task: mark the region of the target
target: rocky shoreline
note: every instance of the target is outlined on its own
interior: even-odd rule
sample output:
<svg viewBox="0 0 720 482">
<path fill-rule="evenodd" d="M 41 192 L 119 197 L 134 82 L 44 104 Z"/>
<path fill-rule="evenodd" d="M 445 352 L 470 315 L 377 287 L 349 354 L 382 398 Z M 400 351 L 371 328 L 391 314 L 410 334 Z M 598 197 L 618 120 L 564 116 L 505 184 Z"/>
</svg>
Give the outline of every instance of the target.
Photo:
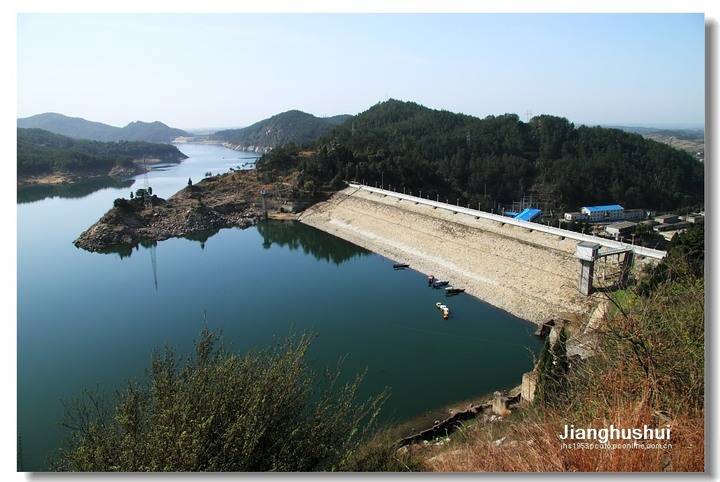
<svg viewBox="0 0 720 482">
<path fill-rule="evenodd" d="M 94 179 L 110 178 L 117 179 L 127 179 L 146 172 L 150 169 L 147 166 L 165 163 L 178 164 L 188 157 L 181 153 L 180 156 L 163 159 L 159 158 L 135 159 L 132 163 L 127 165 L 117 164 L 108 171 L 104 170 L 97 170 L 73 172 L 59 171 L 35 175 L 18 175 L 17 182 L 17 187 L 22 187 L 34 185 L 52 185 L 69 184 Z"/>
<path fill-rule="evenodd" d="M 271 151 L 272 147 L 268 146 L 249 144 L 238 144 L 216 139 L 212 139 L 202 136 L 198 136 L 196 137 L 181 137 L 177 138 L 172 142 L 175 144 L 193 144 L 216 145 L 222 146 L 228 149 L 236 151 L 251 152 L 258 154 L 264 154 Z"/>
<path fill-rule="evenodd" d="M 22 187 L 34 185 L 53 185 L 70 184 L 93 179 L 111 178 L 118 179 L 124 179 L 132 177 L 145 172 L 145 167 L 134 163 L 133 166 L 122 166 L 116 165 L 108 172 L 84 172 L 80 173 L 64 172 L 55 172 L 46 174 L 30 176 L 18 176 L 17 183 L 17 187 Z"/>
<path fill-rule="evenodd" d="M 261 192 L 278 192 L 278 184 L 267 184 L 262 182 L 255 170 L 245 171 L 236 171 L 204 179 L 195 185 L 189 185 L 166 200 L 140 190 L 133 199 L 116 198 L 112 208 L 74 241 L 75 246 L 93 252 L 107 252 L 122 248 L 133 247 L 144 242 L 155 242 L 174 237 L 186 237 L 195 233 L 233 227 L 245 228 L 253 225 L 264 217 Z M 282 208 L 268 195 L 268 211 L 278 212 Z"/>
</svg>

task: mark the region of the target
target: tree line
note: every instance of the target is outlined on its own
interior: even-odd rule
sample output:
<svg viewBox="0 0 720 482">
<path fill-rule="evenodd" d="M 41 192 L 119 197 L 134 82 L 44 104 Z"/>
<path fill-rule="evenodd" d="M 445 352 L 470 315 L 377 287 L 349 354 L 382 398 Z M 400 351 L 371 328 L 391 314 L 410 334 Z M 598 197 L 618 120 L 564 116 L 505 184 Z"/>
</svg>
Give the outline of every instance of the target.
<svg viewBox="0 0 720 482">
<path fill-rule="evenodd" d="M 40 129 L 31 129 L 17 128 L 17 167 L 19 175 L 33 175 L 61 171 L 67 172 L 109 170 L 116 165 L 131 167 L 133 160 L 145 157 L 159 158 L 170 161 L 178 161 L 186 158 L 175 146 L 139 141 L 104 142 L 70 138 Z"/>
<path fill-rule="evenodd" d="M 336 188 L 346 179 L 407 189 L 489 208 L 490 203 L 508 203 L 532 194 L 537 198 L 552 199 L 559 207 L 570 209 L 589 204 L 617 203 L 632 207 L 668 210 L 703 203 L 704 165 L 690 155 L 666 145 L 617 129 L 577 126 L 563 118 L 541 114 L 524 123 L 514 113 L 482 118 L 432 109 L 414 103 L 389 100 L 353 117 L 316 142 L 306 146 L 286 145 L 263 156 L 258 163 L 258 169 L 268 171 L 298 170 L 300 184 L 315 189 Z"/>
</svg>

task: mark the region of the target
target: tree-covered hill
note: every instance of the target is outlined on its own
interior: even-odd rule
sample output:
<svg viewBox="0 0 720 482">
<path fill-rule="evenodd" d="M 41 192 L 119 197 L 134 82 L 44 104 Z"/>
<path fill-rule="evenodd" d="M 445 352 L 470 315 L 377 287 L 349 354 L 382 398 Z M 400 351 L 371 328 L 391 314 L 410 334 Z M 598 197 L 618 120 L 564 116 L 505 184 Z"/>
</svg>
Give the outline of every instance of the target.
<svg viewBox="0 0 720 482">
<path fill-rule="evenodd" d="M 121 128 L 98 122 L 89 121 L 82 118 L 70 117 L 55 113 L 45 113 L 29 117 L 17 119 L 17 128 L 36 128 L 77 139 L 86 139 L 106 142 L 113 141 L 140 141 L 166 143 L 172 142 L 177 137 L 190 135 L 181 129 L 172 128 L 161 122 L 143 122 L 139 121 L 133 122 Z"/>
<path fill-rule="evenodd" d="M 514 113 L 482 118 L 432 109 L 410 102 L 391 100 L 378 104 L 341 125 L 315 143 L 312 155 L 299 156 L 299 148 L 289 146 L 264 155 L 257 166 L 266 170 L 295 168 L 300 171 L 300 182 L 309 186 L 338 185 L 339 179 L 358 179 L 373 184 L 382 180 L 388 185 L 452 199 L 490 209 L 496 203 L 509 203 L 529 194 L 554 201 L 558 207 L 573 209 L 585 204 L 619 203 L 631 208 L 671 209 L 703 203 L 704 166 L 687 153 L 621 130 L 596 127 L 576 127 L 564 118 L 542 115 L 523 123 Z"/>
<path fill-rule="evenodd" d="M 136 121 L 130 123 L 121 129 L 118 140 L 136 141 L 140 141 L 162 143 L 168 143 L 181 136 L 186 136 L 190 135 L 186 131 L 179 129 L 170 127 L 163 123 L 158 121 L 150 122 Z"/>
<path fill-rule="evenodd" d="M 109 172 L 115 165 L 130 167 L 133 160 L 145 157 L 161 159 L 167 162 L 179 162 L 187 157 L 174 146 L 170 145 L 135 141 L 105 142 L 75 139 L 53 133 L 40 129 L 26 129 L 18 128 L 17 133 L 17 167 L 19 176 L 26 176 L 46 174 L 56 172 L 81 173 L 85 172 L 92 173 Z"/>
<path fill-rule="evenodd" d="M 224 141 L 247 148 L 273 148 L 290 143 L 301 145 L 310 143 L 327 134 L 336 126 L 342 123 L 351 116 L 344 115 L 322 118 L 297 110 L 290 110 L 260 121 L 245 128 L 219 131 L 212 135 L 212 139 Z"/>
</svg>

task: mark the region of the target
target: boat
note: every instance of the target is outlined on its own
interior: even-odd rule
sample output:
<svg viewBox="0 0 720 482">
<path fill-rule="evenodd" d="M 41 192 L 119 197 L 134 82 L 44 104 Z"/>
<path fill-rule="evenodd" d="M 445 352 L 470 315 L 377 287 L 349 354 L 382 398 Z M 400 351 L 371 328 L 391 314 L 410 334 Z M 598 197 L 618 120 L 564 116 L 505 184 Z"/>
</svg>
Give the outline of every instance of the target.
<svg viewBox="0 0 720 482">
<path fill-rule="evenodd" d="M 432 286 L 432 285 L 436 280 L 437 279 L 433 276 L 435 275 L 430 275 L 427 277 L 428 285 L 428 286 Z"/>
<path fill-rule="evenodd" d="M 402 269 L 408 268 L 410 266 L 407 264 L 399 263 L 395 263 L 394 265 L 393 263 L 393 268 L 397 270 Z"/>
<path fill-rule="evenodd" d="M 445 288 L 446 296 L 449 296 L 458 294 L 462 293 L 466 290 L 465 289 L 459 288 L 455 288 L 450 286 Z"/>
<path fill-rule="evenodd" d="M 444 287 L 449 285 L 449 281 L 445 280 L 437 280 L 432 283 L 432 287 L 435 288 L 439 288 Z"/>
<path fill-rule="evenodd" d="M 440 311 L 442 315 L 443 319 L 447 320 L 449 317 L 450 312 L 449 308 L 445 305 L 439 302 L 436 302 L 436 306 Z"/>
</svg>

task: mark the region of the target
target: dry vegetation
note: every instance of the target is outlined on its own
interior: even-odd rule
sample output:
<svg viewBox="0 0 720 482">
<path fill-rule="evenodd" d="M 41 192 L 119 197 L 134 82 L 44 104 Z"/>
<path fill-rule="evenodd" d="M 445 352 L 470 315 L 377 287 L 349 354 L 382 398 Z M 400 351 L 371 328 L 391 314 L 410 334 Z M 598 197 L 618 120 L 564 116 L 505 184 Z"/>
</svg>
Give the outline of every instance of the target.
<svg viewBox="0 0 720 482">
<path fill-rule="evenodd" d="M 554 471 L 704 471 L 704 284 L 701 258 L 698 273 L 674 259 L 672 267 L 667 267 L 660 282 L 655 278 L 652 288 L 642 285 L 629 294 L 624 292 L 612 300 L 618 304 L 602 330 L 603 341 L 597 354 L 586 361 L 573 361 L 567 376 L 566 391 L 555 398 L 539 402 L 494 424 L 469 426 L 440 448 L 433 446 L 415 448 L 415 453 L 430 471 L 514 471 L 519 472 Z M 614 448 L 592 449 L 563 448 L 559 437 L 564 431 L 564 424 L 600 428 L 612 425 L 619 428 L 671 426 L 671 447 L 647 449 Z"/>
</svg>

